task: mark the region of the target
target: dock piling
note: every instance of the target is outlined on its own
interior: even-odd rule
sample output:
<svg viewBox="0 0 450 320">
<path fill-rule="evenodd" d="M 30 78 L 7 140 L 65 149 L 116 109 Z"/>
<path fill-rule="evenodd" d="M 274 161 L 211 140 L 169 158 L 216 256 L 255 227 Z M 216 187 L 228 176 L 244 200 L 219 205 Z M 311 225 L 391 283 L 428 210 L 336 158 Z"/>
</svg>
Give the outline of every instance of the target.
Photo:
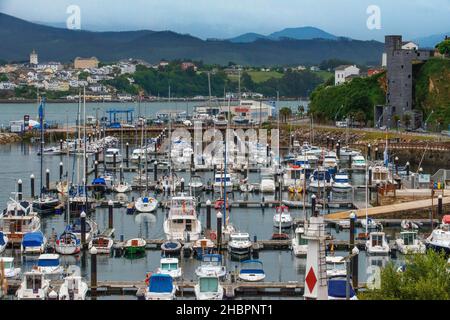
<svg viewBox="0 0 450 320">
<path fill-rule="evenodd" d="M 211 230 L 211 207 L 212 205 L 210 200 L 208 199 L 206 203 L 206 228 L 207 230 Z"/>
<path fill-rule="evenodd" d="M 97 249 L 93 246 L 90 251 L 91 257 L 91 299 L 96 301 L 97 297 Z"/>
<path fill-rule="evenodd" d="M 48 169 L 46 169 L 46 189 L 47 191 L 50 190 L 50 170 Z"/>
<path fill-rule="evenodd" d="M 22 201 L 23 197 L 23 192 L 22 194 L 23 190 L 22 181 L 20 178 L 17 183 L 18 185 L 17 189 L 18 191 L 18 197 L 19 201 Z"/>
<path fill-rule="evenodd" d="M 128 169 L 129 167 L 129 144 L 127 141 L 126 146 L 126 163 Z"/>
<path fill-rule="evenodd" d="M 109 200 L 108 205 L 108 223 L 109 229 L 111 229 L 112 230 L 114 226 L 113 221 L 113 208 L 114 204 L 112 200 Z"/>
<path fill-rule="evenodd" d="M 82 250 L 84 250 L 86 246 L 86 214 L 84 211 L 80 214 L 81 232 L 81 244 Z"/>
<path fill-rule="evenodd" d="M 30 179 L 31 194 L 31 198 L 33 198 L 34 200 L 35 194 L 35 178 L 34 174 L 31 174 Z"/>
<path fill-rule="evenodd" d="M 223 216 L 221 212 L 217 212 L 217 245 L 218 253 L 222 252 L 221 251 L 222 241 L 222 220 Z"/>
<path fill-rule="evenodd" d="M 64 166 L 63 162 L 60 162 L 59 165 L 59 179 L 61 182 L 63 178 L 63 174 Z"/>
</svg>

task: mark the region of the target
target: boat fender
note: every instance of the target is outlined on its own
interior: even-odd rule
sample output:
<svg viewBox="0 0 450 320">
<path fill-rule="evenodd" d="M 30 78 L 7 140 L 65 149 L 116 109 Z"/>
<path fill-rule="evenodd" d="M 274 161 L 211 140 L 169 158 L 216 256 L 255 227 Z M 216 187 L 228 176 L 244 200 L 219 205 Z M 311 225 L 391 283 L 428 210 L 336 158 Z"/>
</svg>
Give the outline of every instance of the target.
<svg viewBox="0 0 450 320">
<path fill-rule="evenodd" d="M 149 283 L 149 282 L 152 275 L 151 271 L 150 273 L 147 273 L 146 276 L 145 282 L 148 287 Z"/>
<path fill-rule="evenodd" d="M 211 232 L 210 235 L 210 239 L 213 241 L 215 241 L 217 237 L 216 233 L 215 232 Z"/>
</svg>

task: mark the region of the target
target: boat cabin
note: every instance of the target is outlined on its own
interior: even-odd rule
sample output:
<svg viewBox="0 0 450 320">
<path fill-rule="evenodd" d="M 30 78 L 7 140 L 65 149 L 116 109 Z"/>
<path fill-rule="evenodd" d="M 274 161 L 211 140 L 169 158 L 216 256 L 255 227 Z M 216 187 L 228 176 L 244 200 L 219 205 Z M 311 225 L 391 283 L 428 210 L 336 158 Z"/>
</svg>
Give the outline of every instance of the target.
<svg viewBox="0 0 450 320">
<path fill-rule="evenodd" d="M 412 231 L 404 231 L 400 233 L 400 237 L 403 241 L 403 244 L 406 245 L 414 245 L 417 238 L 417 233 Z"/>
<path fill-rule="evenodd" d="M 219 291 L 219 281 L 218 277 L 201 277 L 199 280 L 200 293 L 215 293 Z"/>
</svg>

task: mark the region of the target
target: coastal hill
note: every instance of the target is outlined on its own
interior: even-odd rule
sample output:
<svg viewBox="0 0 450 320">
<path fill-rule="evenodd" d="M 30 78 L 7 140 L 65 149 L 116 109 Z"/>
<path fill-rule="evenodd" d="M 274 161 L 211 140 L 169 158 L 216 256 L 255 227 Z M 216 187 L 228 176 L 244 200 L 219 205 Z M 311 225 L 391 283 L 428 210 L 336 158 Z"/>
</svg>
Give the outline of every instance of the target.
<svg viewBox="0 0 450 320">
<path fill-rule="evenodd" d="M 386 74 L 382 73 L 368 78 L 357 78 L 347 83 L 338 86 L 334 86 L 334 79 L 330 79 L 326 84 L 320 86 L 312 93 L 310 109 L 318 120 L 335 119 L 343 119 L 347 114 L 352 114 L 356 120 L 365 121 L 373 121 L 373 105 L 385 104 L 386 84 Z M 450 81 L 450 59 L 433 58 L 422 64 L 418 64 L 414 65 L 414 90 L 415 94 L 414 98 L 415 108 L 424 112 L 424 119 L 428 118 L 428 127 L 437 130 L 446 130 L 450 122 L 450 88 L 448 84 Z"/>
<path fill-rule="evenodd" d="M 69 62 L 78 56 L 88 57 L 95 56 L 103 61 L 114 61 L 125 58 L 140 58 L 152 63 L 158 62 L 162 59 L 189 59 L 224 65 L 232 61 L 239 64 L 261 66 L 309 64 L 318 64 L 322 61 L 333 58 L 345 60 L 360 64 L 379 64 L 384 47 L 383 43 L 375 41 L 362 41 L 343 38 L 331 39 L 307 39 L 299 40 L 294 38 L 290 29 L 285 30 L 277 35 L 277 40 L 262 38 L 252 42 L 244 43 L 236 43 L 226 40 L 204 40 L 188 35 L 167 31 L 150 31 L 146 30 L 121 32 L 101 32 L 77 31 L 41 25 L 29 22 L 4 14 L 0 13 L 0 38 L 2 43 L 0 47 L 0 59 L 11 61 L 27 61 L 29 53 L 34 49 L 39 53 L 40 61 L 54 61 Z"/>
</svg>

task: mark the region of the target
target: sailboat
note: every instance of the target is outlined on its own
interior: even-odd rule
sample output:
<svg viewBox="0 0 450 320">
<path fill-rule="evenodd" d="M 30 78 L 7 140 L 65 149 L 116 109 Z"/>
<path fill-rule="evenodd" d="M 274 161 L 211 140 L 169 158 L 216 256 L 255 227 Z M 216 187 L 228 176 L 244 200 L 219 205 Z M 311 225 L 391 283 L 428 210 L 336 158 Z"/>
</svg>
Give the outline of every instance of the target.
<svg viewBox="0 0 450 320">
<path fill-rule="evenodd" d="M 145 171 L 146 175 L 146 179 L 145 180 L 146 184 L 145 195 L 143 194 L 137 199 L 135 203 L 135 207 L 137 212 L 145 213 L 149 213 L 153 212 L 157 209 L 158 203 L 158 201 L 153 197 L 149 196 L 149 192 L 148 179 L 149 181 L 148 172 L 148 161 L 145 161 L 146 170 Z M 142 136 L 141 145 L 143 149 L 143 147 L 145 123 L 142 128 Z M 149 158 L 148 157 L 148 148 L 145 148 L 145 159 Z M 141 171 L 138 167 L 139 173 L 141 176 Z"/>
<path fill-rule="evenodd" d="M 58 198 L 50 194 L 48 189 L 46 191 L 43 182 L 43 161 L 44 151 L 43 153 L 45 143 L 44 139 L 44 135 L 45 125 L 44 121 L 45 103 L 46 99 L 47 98 L 43 97 L 40 104 L 39 109 L 40 131 L 40 190 L 40 194 L 38 198 L 33 200 L 33 208 L 42 213 L 52 212 L 56 206 L 60 203 Z"/>
</svg>

